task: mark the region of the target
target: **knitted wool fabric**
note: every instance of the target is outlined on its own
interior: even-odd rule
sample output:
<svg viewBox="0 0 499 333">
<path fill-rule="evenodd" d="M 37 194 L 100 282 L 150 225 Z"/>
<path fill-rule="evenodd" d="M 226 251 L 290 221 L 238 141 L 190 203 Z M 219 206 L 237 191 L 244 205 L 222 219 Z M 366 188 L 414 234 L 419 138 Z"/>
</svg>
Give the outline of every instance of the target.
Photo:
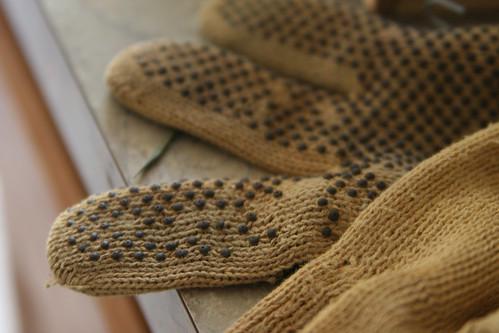
<svg viewBox="0 0 499 333">
<path fill-rule="evenodd" d="M 111 91 L 118 101 L 135 112 L 162 124 L 182 130 L 212 143 L 270 171 L 288 174 L 317 175 L 337 166 L 376 161 L 383 157 L 385 162 L 400 166 L 405 162 L 412 165 L 466 134 L 474 131 L 498 118 L 498 102 L 495 93 L 499 85 L 499 71 L 494 65 L 497 60 L 497 48 L 487 45 L 498 38 L 496 29 L 483 27 L 473 30 L 478 34 L 455 31 L 441 36 L 439 41 L 427 47 L 423 40 L 415 50 L 424 53 L 426 62 L 402 57 L 397 68 L 382 71 L 394 76 L 390 81 L 381 81 L 382 87 L 359 94 L 339 95 L 279 76 L 268 70 L 259 67 L 242 57 L 214 47 L 170 43 L 165 41 L 148 42 L 133 46 L 118 55 L 109 67 L 107 77 Z M 464 52 L 432 63 L 430 54 L 447 54 L 448 43 L 454 48 L 461 48 Z M 427 71 L 405 66 L 405 62 L 423 67 L 428 66 Z M 428 76 L 418 77 L 413 73 L 427 72 Z M 397 87 L 391 84 L 398 78 Z"/>
<path fill-rule="evenodd" d="M 119 190 L 97 196 L 76 206 L 59 216 L 52 229 L 48 246 L 49 263 L 59 284 L 91 294 L 129 294 L 170 288 L 216 286 L 274 280 L 294 265 L 308 261 L 325 251 L 344 231 L 360 212 L 386 187 L 421 160 L 465 134 L 472 133 L 497 117 L 497 113 L 486 105 L 480 109 L 437 109 L 428 114 L 424 104 L 417 104 L 400 111 L 394 106 L 380 112 L 379 101 L 338 96 L 291 80 L 278 77 L 238 56 L 215 48 L 160 42 L 152 42 L 133 47 L 117 57 L 109 69 L 108 78 L 112 91 L 119 101 L 134 111 L 160 122 L 186 131 L 272 169 L 307 174 L 330 170 L 321 176 L 304 179 L 280 177 L 238 181 L 230 180 L 195 181 L 166 185 Z"/>
<path fill-rule="evenodd" d="M 48 257 L 50 266 L 59 284 L 93 295 L 130 294 L 173 288 L 218 286 L 266 281 L 272 282 L 280 278 L 296 265 L 309 261 L 325 251 L 343 232 L 364 207 L 398 175 L 395 171 L 391 174 L 374 165 L 367 173 L 354 168 L 350 174 L 327 174 L 323 177 L 305 178 L 267 177 L 254 181 L 244 179 L 236 181 L 228 180 L 190 181 L 146 187 L 131 187 L 93 196 L 61 214 L 52 227 L 48 242 Z"/>
<path fill-rule="evenodd" d="M 486 314 L 499 306 L 499 158 L 499 124 L 495 124 L 454 145 L 425 161 L 398 181 L 363 211 L 338 242 L 325 253 L 301 269 L 248 312 L 230 331 L 235 332 L 293 332 L 302 329 L 306 332 L 455 332 L 470 319 Z"/>
<path fill-rule="evenodd" d="M 324 87 L 344 92 L 357 92 L 360 98 L 371 98 L 370 93 L 389 103 L 399 103 L 403 109 L 405 104 L 416 104 L 427 98 L 433 98 L 438 105 L 447 99 L 458 100 L 449 95 L 455 93 L 467 99 L 476 95 L 464 87 L 470 83 L 468 76 L 482 77 L 475 86 L 481 93 L 488 94 L 495 90 L 484 85 L 482 79 L 491 80 L 491 71 L 497 71 L 496 63 L 498 34 L 495 26 L 482 26 L 458 28 L 427 30 L 402 25 L 371 13 L 365 8 L 349 1 L 301 0 L 210 0 L 202 14 L 202 33 L 210 40 L 219 45 L 246 55 L 257 62 L 293 77 L 300 78 Z"/>
</svg>

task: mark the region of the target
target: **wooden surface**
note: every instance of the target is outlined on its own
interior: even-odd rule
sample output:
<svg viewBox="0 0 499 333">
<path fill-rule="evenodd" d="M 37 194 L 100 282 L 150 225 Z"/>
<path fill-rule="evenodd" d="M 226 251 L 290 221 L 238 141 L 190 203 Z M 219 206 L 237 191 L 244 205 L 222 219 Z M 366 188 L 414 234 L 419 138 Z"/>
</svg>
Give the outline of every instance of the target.
<svg viewBox="0 0 499 333">
<path fill-rule="evenodd" d="M 9 302 L 9 306 L 18 305 L 18 312 L 20 319 L 19 332 L 61 333 L 66 332 L 81 332 L 144 333 L 148 330 L 135 301 L 129 297 L 120 297 L 97 299 L 88 297 L 57 287 L 45 289 L 43 284 L 49 280 L 50 274 L 45 255 L 46 238 L 52 221 L 64 207 L 75 201 L 84 198 L 85 191 L 59 136 L 37 86 L 33 79 L 1 10 L 0 11 L 0 106 L 0 190 L 3 195 L 5 211 L 0 211 L 6 218 L 8 252 L 15 278 L 15 288 L 11 291 L 17 295 L 17 302 Z"/>
<path fill-rule="evenodd" d="M 262 172 L 235 158 L 193 138 L 156 125 L 125 111 L 112 100 L 104 84 L 103 76 L 106 66 L 115 54 L 125 47 L 135 42 L 158 37 L 165 37 L 180 41 L 199 41 L 196 25 L 196 16 L 202 0 L 39 0 L 45 18 L 52 30 L 54 40 L 64 55 L 63 64 L 57 63 L 57 54 L 40 61 L 40 53 L 44 53 L 51 41 L 41 42 L 30 35 L 25 36 L 25 48 L 39 46 L 31 62 L 37 70 L 39 81 L 51 85 L 61 77 L 71 75 L 74 82 L 64 83 L 59 87 L 47 87 L 46 96 L 52 109 L 56 110 L 56 120 L 87 188 L 90 192 L 100 191 L 113 186 L 135 183 L 170 182 L 182 178 L 221 177 L 237 177 L 262 174 Z M 138 298 L 152 332 L 221 332 L 269 291 L 270 287 L 265 285 L 212 289 L 182 290 L 180 294 L 194 322 L 194 327 L 189 323 L 190 319 L 181 309 L 177 293 L 173 291 L 143 295 Z M 135 176 L 149 158 L 166 142 L 170 142 L 166 153 L 155 167 L 141 177 Z M 16 10 L 21 5 L 15 0 L 3 0 Z M 84 126 L 88 121 L 89 111 L 97 126 Z"/>
</svg>

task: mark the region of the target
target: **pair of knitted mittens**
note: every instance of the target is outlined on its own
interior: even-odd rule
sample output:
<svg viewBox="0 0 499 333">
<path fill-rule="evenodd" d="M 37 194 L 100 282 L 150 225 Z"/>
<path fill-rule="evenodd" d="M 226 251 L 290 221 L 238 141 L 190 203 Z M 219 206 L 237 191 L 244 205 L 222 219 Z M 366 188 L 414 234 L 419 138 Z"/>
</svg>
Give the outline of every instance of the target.
<svg viewBox="0 0 499 333">
<path fill-rule="evenodd" d="M 216 42 L 239 51 L 282 72 L 326 86 L 327 90 L 281 76 L 231 52 L 213 47 L 157 41 L 134 46 L 120 54 L 109 67 L 108 80 L 112 93 L 123 105 L 148 118 L 199 137 L 269 170 L 290 175 L 301 175 L 307 178 L 281 176 L 265 177 L 259 180 L 198 180 L 117 190 L 94 196 L 62 213 L 53 225 L 48 243 L 49 262 L 58 283 L 89 294 L 130 294 L 171 288 L 217 286 L 275 280 L 283 276 L 294 266 L 311 260 L 326 251 L 370 203 L 385 189 L 421 161 L 453 142 L 484 127 L 498 118 L 497 42 L 499 38 L 497 27 L 479 27 L 432 31 L 422 31 L 397 25 L 343 2 L 262 0 L 213 1 L 204 11 L 203 32 Z M 253 46 L 247 49 L 239 40 Z"/>
<path fill-rule="evenodd" d="M 422 163 L 400 179 L 364 210 L 340 239 L 325 253 L 302 268 L 256 305 L 233 326 L 230 332 L 339 332 L 456 332 L 462 328 L 462 332 L 498 332 L 497 312 L 482 320 L 475 319 L 499 308 L 499 124 L 495 124 L 455 144 Z"/>
</svg>

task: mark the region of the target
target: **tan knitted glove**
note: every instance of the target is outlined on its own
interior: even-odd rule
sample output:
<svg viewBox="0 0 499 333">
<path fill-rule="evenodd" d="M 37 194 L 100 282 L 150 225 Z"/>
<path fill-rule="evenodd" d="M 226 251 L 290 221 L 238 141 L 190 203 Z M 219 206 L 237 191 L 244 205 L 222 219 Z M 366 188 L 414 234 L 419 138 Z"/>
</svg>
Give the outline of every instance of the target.
<svg viewBox="0 0 499 333">
<path fill-rule="evenodd" d="M 108 71 L 109 85 L 114 96 L 133 111 L 163 124 L 180 129 L 213 143 L 271 171 L 301 175 L 320 174 L 336 166 L 373 161 L 382 156 L 399 165 L 406 160 L 411 164 L 428 156 L 465 134 L 484 126 L 490 121 L 498 118 L 496 92 L 498 86 L 497 51 L 493 44 L 498 39 L 497 28 L 480 27 L 470 30 L 452 30 L 446 33 L 433 33 L 430 38 L 404 38 L 404 42 L 414 47 L 402 49 L 416 56 L 400 56 L 393 69 L 364 73 L 367 80 L 376 80 L 373 88 L 357 94 L 337 95 L 274 74 L 253 64 L 244 58 L 216 48 L 158 42 L 140 44 L 125 51 L 114 60 Z M 393 55 L 397 48 L 393 43 L 394 50 L 384 50 Z M 379 78 L 387 75 L 393 76 L 385 81 Z M 347 82 L 350 78 L 341 76 Z M 291 53 L 287 58 L 294 59 Z"/>
<path fill-rule="evenodd" d="M 492 80 L 491 71 L 497 71 L 496 63 L 498 35 L 497 26 L 481 26 L 461 28 L 432 30 L 419 30 L 413 27 L 401 25 L 372 13 L 352 1 L 330 0 L 210 0 L 202 14 L 202 32 L 208 39 L 221 46 L 241 53 L 261 64 L 293 77 L 300 78 L 324 87 L 344 92 L 358 92 L 357 99 L 378 99 L 382 105 L 388 104 L 404 109 L 421 103 L 434 108 L 445 106 L 449 110 L 462 102 L 453 95 L 459 95 L 479 105 L 478 95 L 463 87 L 476 77 L 477 83 Z M 486 85 L 477 89 L 487 95 L 492 92 Z M 433 98 L 429 104 L 427 98 Z"/>
<path fill-rule="evenodd" d="M 218 145 L 271 170 L 299 174 L 314 174 L 331 170 L 322 176 L 301 180 L 274 178 L 261 181 L 207 181 L 114 191 L 84 202 L 59 216 L 50 234 L 48 254 L 50 265 L 59 283 L 92 294 L 127 294 L 177 287 L 222 285 L 274 280 L 282 275 L 282 271 L 313 258 L 327 249 L 376 195 L 418 162 L 463 135 L 471 133 L 497 118 L 496 103 L 491 90 L 498 83 L 490 78 L 496 73 L 492 70 L 472 72 L 475 62 L 470 55 L 482 45 L 475 41 L 468 47 L 465 41 L 460 47 L 467 50 L 468 58 L 452 64 L 464 67 L 464 73 L 446 72 L 437 74 L 454 79 L 453 89 L 428 90 L 417 80 L 402 86 L 418 88 L 417 99 L 414 91 L 371 90 L 361 97 L 336 95 L 276 75 L 238 56 L 215 48 L 157 42 L 137 45 L 118 56 L 109 69 L 108 78 L 112 92 L 120 102 L 134 111 L 164 124 L 181 129 Z M 452 95 L 458 89 L 464 96 L 456 100 Z M 495 60 L 483 50 L 481 58 Z M 484 38 L 493 39 L 495 35 L 490 32 Z"/>
<path fill-rule="evenodd" d="M 496 309 L 499 305 L 499 124 L 495 124 L 454 145 L 429 159 L 404 176 L 364 210 L 338 242 L 325 253 L 301 269 L 265 298 L 236 323 L 230 332 L 294 332 L 303 328 L 303 332 L 455 332 L 470 319 Z"/>
<path fill-rule="evenodd" d="M 93 295 L 130 294 L 173 288 L 218 286 L 267 281 L 272 282 L 286 275 L 293 266 L 309 261 L 325 251 L 346 229 L 349 224 L 372 199 L 401 173 L 400 169 L 386 170 L 375 165 L 365 172 L 354 168 L 352 173 L 334 174 L 305 179 L 280 177 L 270 177 L 259 180 L 222 180 L 196 181 L 122 189 L 94 196 L 62 213 L 54 223 L 48 240 L 48 257 L 50 266 L 58 283 L 73 289 Z"/>
</svg>

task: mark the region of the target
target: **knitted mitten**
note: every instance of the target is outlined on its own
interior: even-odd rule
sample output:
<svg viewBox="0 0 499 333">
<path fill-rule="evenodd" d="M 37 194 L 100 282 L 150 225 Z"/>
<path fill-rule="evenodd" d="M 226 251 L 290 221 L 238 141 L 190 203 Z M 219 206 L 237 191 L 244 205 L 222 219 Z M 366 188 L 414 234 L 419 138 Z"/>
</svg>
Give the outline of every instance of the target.
<svg viewBox="0 0 499 333">
<path fill-rule="evenodd" d="M 421 102 L 402 107 L 396 103 L 385 103 L 373 94 L 361 99 L 334 95 L 293 81 L 280 78 L 235 55 L 212 48 L 158 42 L 134 47 L 119 56 L 110 68 L 108 77 L 112 91 L 120 101 L 135 111 L 165 124 L 185 130 L 275 170 L 309 174 L 328 169 L 321 177 L 304 179 L 277 177 L 260 181 L 199 181 L 121 190 L 97 196 L 76 206 L 60 215 L 54 225 L 49 240 L 49 262 L 59 283 L 92 294 L 128 294 L 176 287 L 215 286 L 274 280 L 295 264 L 310 260 L 327 249 L 376 195 L 418 162 L 464 134 L 473 132 L 497 116 L 489 100 L 483 97 L 484 108 L 476 109 L 469 103 L 455 104 L 453 109 L 431 109 Z M 466 113 L 462 104 L 472 111 Z"/>
<path fill-rule="evenodd" d="M 266 281 L 273 282 L 292 272 L 294 266 L 307 262 L 324 252 L 347 228 L 349 224 L 377 195 L 403 173 L 403 168 L 388 169 L 374 164 L 366 170 L 354 166 L 351 172 L 328 173 L 321 177 L 305 178 L 265 177 L 260 180 L 197 180 L 145 187 L 133 187 L 96 195 L 62 213 L 54 223 L 48 240 L 48 257 L 50 266 L 58 283 L 79 291 L 95 295 L 118 294 L 131 294 L 173 288 L 218 286 Z"/>
<path fill-rule="evenodd" d="M 454 145 L 425 161 L 398 181 L 363 211 L 338 242 L 325 253 L 301 269 L 247 313 L 233 328 L 231 332 L 292 332 L 305 327 L 304 332 L 454 332 L 470 319 L 499 307 L 499 253 L 498 248 L 499 240 L 499 124 L 495 124 Z"/>
<path fill-rule="evenodd" d="M 211 0 L 203 11 L 202 20 L 202 32 L 207 38 L 221 46 L 237 51 L 260 63 L 290 76 L 300 78 L 318 85 L 345 92 L 358 92 L 360 98 L 365 96 L 366 92 L 374 90 L 386 103 L 397 103 L 404 108 L 409 104 L 415 104 L 431 97 L 439 105 L 453 92 L 467 99 L 474 96 L 470 83 L 469 76 L 481 77 L 475 86 L 481 93 L 490 94 L 496 90 L 483 83 L 483 79 L 491 80 L 491 72 L 496 70 L 496 46 L 498 39 L 498 28 L 484 26 L 448 29 L 422 30 L 396 23 L 372 13 L 350 1 L 298 0 Z"/>
<path fill-rule="evenodd" d="M 380 86 L 359 94 L 338 95 L 289 79 L 285 79 L 255 65 L 244 58 L 216 48 L 161 42 L 139 44 L 121 53 L 110 66 L 107 75 L 110 89 L 119 102 L 140 114 L 163 124 L 188 132 L 269 170 L 289 174 L 316 175 L 341 165 L 370 163 L 383 157 L 389 164 L 401 166 L 405 162 L 412 165 L 466 134 L 486 125 L 490 121 L 498 118 L 496 92 L 498 85 L 499 70 L 493 66 L 496 62 L 495 48 L 483 43 L 497 38 L 493 31 L 485 28 L 478 35 L 456 31 L 440 36 L 427 50 L 425 40 L 418 40 L 412 52 L 423 57 L 416 62 L 409 58 L 402 57 L 397 68 L 382 71 L 394 76 L 389 81 L 380 80 Z M 449 54 L 450 59 L 433 62 L 430 55 Z M 445 50 L 449 45 L 464 52 L 455 56 Z M 427 72 L 428 76 L 418 78 L 416 73 Z M 411 68 L 416 63 L 427 70 Z"/>
<path fill-rule="evenodd" d="M 339 127 L 341 118 L 351 116 L 345 110 L 348 106 L 343 98 L 292 80 L 276 76 L 270 71 L 259 67 L 244 58 L 214 47 L 172 43 L 164 41 L 158 41 L 139 44 L 131 47 L 117 56 L 108 68 L 107 79 L 111 92 L 118 101 L 132 110 L 157 122 L 185 131 L 212 143 L 270 171 L 302 175 L 319 174 L 330 169 L 332 165 L 339 165 L 341 161 L 336 151 L 345 147 L 346 141 L 341 144 L 338 137 L 342 132 Z"/>
</svg>

